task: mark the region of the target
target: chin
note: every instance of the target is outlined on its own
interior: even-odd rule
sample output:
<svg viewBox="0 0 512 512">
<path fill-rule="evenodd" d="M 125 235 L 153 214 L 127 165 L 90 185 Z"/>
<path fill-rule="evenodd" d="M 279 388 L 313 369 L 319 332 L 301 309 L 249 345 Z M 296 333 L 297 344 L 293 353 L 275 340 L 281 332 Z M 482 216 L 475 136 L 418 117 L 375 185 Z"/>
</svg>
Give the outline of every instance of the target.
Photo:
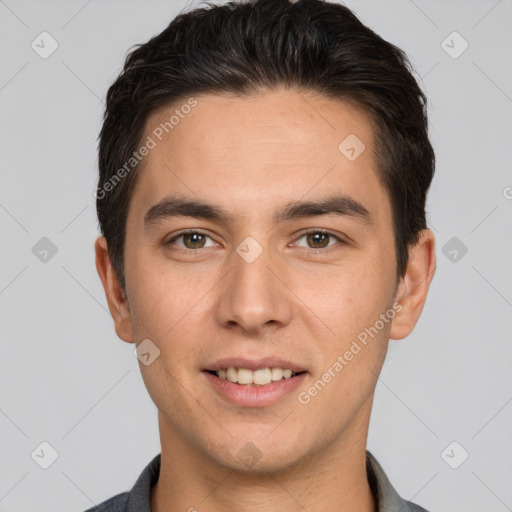
<svg viewBox="0 0 512 512">
<path fill-rule="evenodd" d="M 243 435 L 234 436 L 224 445 L 212 447 L 214 452 L 209 454 L 218 464 L 241 473 L 256 474 L 261 473 L 285 471 L 300 463 L 306 456 L 304 443 L 296 436 L 286 436 L 272 437 L 267 428 L 264 434 L 250 436 L 246 431 Z"/>
<path fill-rule="evenodd" d="M 239 451 L 231 453 L 229 458 L 224 457 L 216 462 L 236 472 L 254 475 L 261 474 L 276 473 L 286 471 L 292 468 L 298 464 L 300 460 L 299 456 L 296 452 L 292 453 L 270 454 L 254 450 L 254 445 L 248 444 Z"/>
</svg>

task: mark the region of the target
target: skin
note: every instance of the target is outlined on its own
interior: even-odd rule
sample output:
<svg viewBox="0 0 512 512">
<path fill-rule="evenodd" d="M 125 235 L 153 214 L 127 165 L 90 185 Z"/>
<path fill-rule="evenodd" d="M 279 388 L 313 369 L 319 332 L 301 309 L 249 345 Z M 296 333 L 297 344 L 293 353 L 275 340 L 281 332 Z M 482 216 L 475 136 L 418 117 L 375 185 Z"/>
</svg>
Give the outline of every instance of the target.
<svg viewBox="0 0 512 512">
<path fill-rule="evenodd" d="M 157 404 L 162 453 L 160 478 L 151 495 L 153 512 L 194 510 L 205 511 L 247 510 L 272 511 L 375 511 L 375 505 L 366 476 L 365 450 L 375 385 L 385 358 L 389 339 L 402 339 L 412 331 L 420 315 L 435 268 L 435 243 L 432 231 L 422 230 L 418 244 L 410 248 L 406 275 L 397 281 L 390 200 L 377 175 L 372 128 L 365 114 L 353 104 L 305 92 L 274 90 L 243 98 L 223 94 L 195 96 L 199 104 L 147 155 L 129 206 L 125 252 L 126 298 L 113 271 L 103 236 L 95 241 L 96 261 L 118 337 L 131 344 L 149 338 L 162 353 L 150 366 L 139 365 L 151 399 Z M 301 387 L 270 406 L 257 408 L 232 405 L 216 394 L 202 371 L 206 364 L 230 356 L 256 358 L 271 355 L 300 363 L 309 371 Z M 354 216 L 323 215 L 274 223 L 271 213 L 291 201 L 322 199 L 340 192 L 363 204 L 372 218 L 366 223 Z M 220 205 L 235 217 L 229 223 L 186 217 L 164 218 L 145 228 L 143 215 L 155 204 L 170 194 Z M 312 386 L 362 332 L 395 304 L 402 309 L 308 404 L 300 404 L 296 395 Z M 350 162 L 337 147 L 350 134 L 356 134 L 367 148 L 356 160 Z M 248 235 L 257 240 L 264 252 L 249 264 L 235 250 Z M 176 105 L 158 111 L 149 118 L 143 140 L 175 111 Z M 236 455 L 250 441 L 262 456 L 250 469 Z M 334 235 L 321 243 L 304 236 L 304 229 L 321 228 Z M 195 228 L 207 234 L 198 241 L 185 236 L 165 245 L 180 230 Z"/>
</svg>

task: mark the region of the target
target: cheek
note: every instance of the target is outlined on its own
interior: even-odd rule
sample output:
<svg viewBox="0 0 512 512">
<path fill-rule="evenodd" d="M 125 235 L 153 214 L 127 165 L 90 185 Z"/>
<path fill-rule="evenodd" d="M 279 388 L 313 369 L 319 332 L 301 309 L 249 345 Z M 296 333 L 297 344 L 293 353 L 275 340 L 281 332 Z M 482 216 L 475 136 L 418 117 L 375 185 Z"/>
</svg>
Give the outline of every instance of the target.
<svg viewBox="0 0 512 512">
<path fill-rule="evenodd" d="M 337 344 L 342 344 L 357 336 L 362 330 L 373 325 L 380 315 L 388 309 L 394 282 L 393 274 L 387 270 L 383 261 L 379 262 L 361 258 L 357 264 L 351 263 L 329 271 L 322 270 L 309 276 L 306 282 L 297 278 L 295 289 L 297 293 L 316 316 L 327 328 L 328 337 L 337 340 Z"/>
<path fill-rule="evenodd" d="M 197 301 L 196 294 L 200 294 L 202 285 L 198 282 L 195 286 L 189 286 L 192 276 L 188 277 L 181 272 L 172 269 L 162 256 L 155 257 L 155 253 L 160 254 L 161 249 L 150 248 L 138 251 L 135 247 L 129 252 L 127 243 L 126 259 L 127 279 L 127 286 L 131 305 L 132 321 L 140 336 L 162 340 L 172 333 L 173 328 L 186 314 Z"/>
<path fill-rule="evenodd" d="M 332 331 L 327 337 L 317 337 L 318 350 L 322 355 L 317 366 L 311 388 L 305 392 L 315 397 L 313 407 L 320 415 L 327 411 L 345 411 L 336 422 L 337 427 L 358 410 L 374 390 L 376 381 L 386 355 L 391 324 L 394 313 L 390 308 L 390 296 L 393 289 L 393 281 L 382 272 L 382 268 L 366 266 L 363 273 L 354 271 L 336 280 L 330 279 L 329 293 L 317 296 L 315 305 L 310 306 Z"/>
<path fill-rule="evenodd" d="M 161 352 L 160 363 L 181 381 L 190 377 L 188 373 L 197 363 L 198 355 L 204 345 L 205 326 L 211 320 L 212 300 L 212 291 L 219 278 L 210 270 L 199 271 L 198 267 L 186 269 L 162 258 L 139 256 L 136 260 L 131 277 L 132 303 L 131 312 L 133 326 L 137 340 L 149 339 L 157 345 Z M 167 377 L 164 373 L 161 377 Z"/>
</svg>

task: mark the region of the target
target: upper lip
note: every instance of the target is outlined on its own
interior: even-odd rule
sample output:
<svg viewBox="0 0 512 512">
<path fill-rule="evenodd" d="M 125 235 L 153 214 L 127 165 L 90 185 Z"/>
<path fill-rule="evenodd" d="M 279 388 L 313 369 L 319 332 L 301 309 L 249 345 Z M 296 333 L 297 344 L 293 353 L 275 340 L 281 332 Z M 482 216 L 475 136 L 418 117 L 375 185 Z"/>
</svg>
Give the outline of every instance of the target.
<svg viewBox="0 0 512 512">
<path fill-rule="evenodd" d="M 258 359 L 239 358 L 226 358 L 220 359 L 204 368 L 204 370 L 211 371 L 216 371 L 229 368 L 229 367 L 242 368 L 253 370 L 264 368 L 275 368 L 290 369 L 295 372 L 302 372 L 307 370 L 302 365 L 277 357 L 266 357 Z"/>
</svg>

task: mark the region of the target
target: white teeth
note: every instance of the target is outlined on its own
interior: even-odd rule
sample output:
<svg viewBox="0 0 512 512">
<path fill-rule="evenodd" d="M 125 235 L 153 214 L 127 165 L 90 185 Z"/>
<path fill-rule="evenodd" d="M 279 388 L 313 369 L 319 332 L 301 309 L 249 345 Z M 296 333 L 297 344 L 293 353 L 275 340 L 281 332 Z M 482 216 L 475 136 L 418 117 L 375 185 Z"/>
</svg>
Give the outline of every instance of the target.
<svg viewBox="0 0 512 512">
<path fill-rule="evenodd" d="M 273 381 L 272 380 L 271 372 L 269 368 L 265 368 L 263 369 L 259 369 L 253 372 L 252 373 L 252 379 L 255 385 L 263 385 L 268 384 Z"/>
<path fill-rule="evenodd" d="M 228 367 L 230 368 L 218 370 L 215 374 L 223 380 L 227 380 L 233 383 L 237 383 L 243 385 L 255 385 L 260 386 L 269 384 L 273 381 L 278 381 L 284 378 L 287 379 L 296 374 L 291 369 L 273 368 L 262 368 L 254 371 L 244 368 Z"/>
<path fill-rule="evenodd" d="M 237 380 L 239 384 L 251 384 L 253 381 L 253 373 L 252 371 L 248 369 L 240 368 L 239 370 L 238 368 Z"/>
<path fill-rule="evenodd" d="M 237 379 L 237 377 L 238 373 L 236 369 L 232 367 L 231 367 L 227 369 L 227 380 L 234 383 L 238 382 Z"/>
<path fill-rule="evenodd" d="M 271 373 L 271 377 L 273 381 L 277 381 L 282 379 L 283 375 L 283 370 L 280 368 L 272 368 Z"/>
</svg>

